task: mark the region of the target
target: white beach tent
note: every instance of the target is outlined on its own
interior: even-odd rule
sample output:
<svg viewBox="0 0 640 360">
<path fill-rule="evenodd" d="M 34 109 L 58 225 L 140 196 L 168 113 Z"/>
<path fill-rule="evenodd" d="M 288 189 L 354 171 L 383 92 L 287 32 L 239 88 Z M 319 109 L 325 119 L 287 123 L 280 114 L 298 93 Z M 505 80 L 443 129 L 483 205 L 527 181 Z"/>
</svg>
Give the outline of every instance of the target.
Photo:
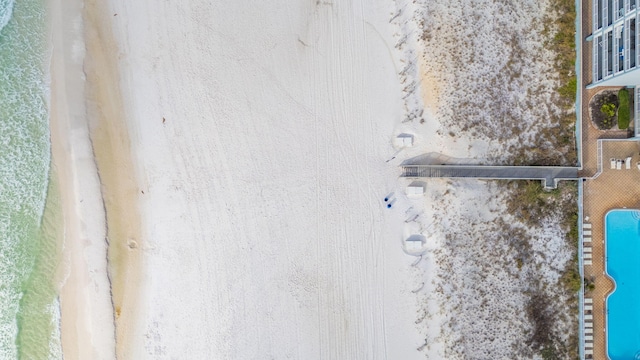
<svg viewBox="0 0 640 360">
<path fill-rule="evenodd" d="M 413 146 L 413 135 L 405 133 L 401 133 L 403 134 L 400 134 L 396 137 L 395 142 L 396 146 L 401 147 L 409 147 Z"/>
<path fill-rule="evenodd" d="M 423 195 L 425 190 L 425 186 L 423 183 L 419 182 L 414 182 L 407 186 L 406 190 L 406 194 L 409 196 L 421 196 Z"/>
<path fill-rule="evenodd" d="M 405 246 L 407 251 L 413 252 L 422 250 L 425 239 L 424 235 L 419 234 L 415 234 L 410 236 L 405 240 Z"/>
</svg>

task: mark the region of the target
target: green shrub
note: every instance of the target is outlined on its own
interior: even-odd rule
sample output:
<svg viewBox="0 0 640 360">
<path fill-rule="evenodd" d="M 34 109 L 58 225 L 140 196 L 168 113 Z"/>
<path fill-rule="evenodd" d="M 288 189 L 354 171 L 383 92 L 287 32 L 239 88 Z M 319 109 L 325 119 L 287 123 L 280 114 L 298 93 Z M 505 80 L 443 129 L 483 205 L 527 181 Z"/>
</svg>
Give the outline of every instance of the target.
<svg viewBox="0 0 640 360">
<path fill-rule="evenodd" d="M 561 96 L 567 99 L 575 99 L 575 98 L 577 91 L 577 79 L 575 76 L 571 76 L 565 85 L 559 88 L 558 91 Z"/>
<path fill-rule="evenodd" d="M 560 359 L 556 351 L 552 346 L 548 345 L 541 351 L 542 360 L 553 360 Z"/>
<path fill-rule="evenodd" d="M 560 96 L 561 104 L 569 107 L 576 101 L 577 79 L 575 73 L 575 62 L 576 58 L 575 37 L 576 14 L 575 1 L 571 0 L 551 0 L 551 6 L 555 11 L 554 15 L 549 15 L 546 20 L 545 29 L 551 32 L 548 46 L 552 52 L 556 53 L 555 60 L 555 67 L 559 76 L 559 85 L 558 92 Z"/>
<path fill-rule="evenodd" d="M 623 88 L 618 93 L 619 104 L 618 115 L 618 129 L 628 129 L 630 122 L 630 108 L 629 93 L 627 89 Z"/>
<path fill-rule="evenodd" d="M 582 279 L 577 268 L 577 261 L 574 262 L 576 263 L 572 263 L 572 266 L 565 270 L 564 274 L 562 275 L 561 280 L 564 285 L 566 290 L 571 293 L 575 293 L 579 291 L 581 287 L 581 281 Z"/>
<path fill-rule="evenodd" d="M 601 112 L 608 118 L 612 118 L 615 114 L 616 108 L 614 104 L 610 103 L 604 103 L 601 107 Z"/>
<path fill-rule="evenodd" d="M 578 241 L 579 236 L 578 221 L 578 215 L 577 213 L 573 213 L 572 215 L 565 218 L 565 222 L 569 227 L 569 231 L 567 235 L 568 241 L 569 239 L 570 243 L 575 245 Z"/>
</svg>

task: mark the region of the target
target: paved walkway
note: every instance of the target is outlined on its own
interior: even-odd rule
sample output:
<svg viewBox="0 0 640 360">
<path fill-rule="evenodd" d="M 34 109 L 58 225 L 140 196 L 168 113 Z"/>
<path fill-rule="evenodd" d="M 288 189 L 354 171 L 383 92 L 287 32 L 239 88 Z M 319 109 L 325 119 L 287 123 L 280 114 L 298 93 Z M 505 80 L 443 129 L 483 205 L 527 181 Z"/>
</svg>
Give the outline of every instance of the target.
<svg viewBox="0 0 640 360">
<path fill-rule="evenodd" d="M 544 180 L 546 188 L 556 188 L 558 180 L 578 180 L 578 168 L 574 167 L 557 167 L 535 166 L 494 166 L 472 165 L 406 165 L 402 167 L 403 171 L 403 177 L 451 178 L 468 178 L 489 179 Z"/>
</svg>

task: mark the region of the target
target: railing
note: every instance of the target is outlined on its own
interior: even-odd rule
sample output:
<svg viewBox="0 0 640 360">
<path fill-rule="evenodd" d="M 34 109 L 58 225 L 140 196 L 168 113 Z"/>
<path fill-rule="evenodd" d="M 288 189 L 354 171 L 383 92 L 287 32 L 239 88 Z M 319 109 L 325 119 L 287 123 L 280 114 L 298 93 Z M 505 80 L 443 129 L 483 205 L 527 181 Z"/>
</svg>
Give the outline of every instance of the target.
<svg viewBox="0 0 640 360">
<path fill-rule="evenodd" d="M 635 105 L 634 124 L 634 136 L 637 137 L 640 135 L 640 88 L 636 87 L 634 89 L 636 99 L 635 100 Z"/>
<path fill-rule="evenodd" d="M 582 42 L 583 38 L 582 29 L 582 0 L 575 0 L 576 18 L 576 55 L 577 59 L 576 64 L 576 73 L 578 84 L 576 107 L 576 142 L 578 154 L 579 168 L 583 169 L 582 138 L 582 82 Z M 585 360 L 584 323 L 584 284 L 583 253 L 583 225 L 582 227 L 584 217 L 583 208 L 583 181 L 578 180 L 578 185 L 578 252 L 578 263 L 581 280 L 581 283 L 578 301 L 579 305 L 579 359 Z M 592 26 L 593 32 L 598 28 L 596 16 L 597 10 L 597 0 L 593 0 L 592 4 L 593 22 Z M 593 82 L 597 81 L 597 72 L 594 73 Z M 595 50 L 593 55 L 595 59 Z"/>
<path fill-rule="evenodd" d="M 603 37 L 602 33 L 597 35 L 594 35 L 593 39 L 592 50 L 593 62 L 592 66 L 593 76 L 592 83 L 598 82 L 598 81 L 602 80 L 603 76 L 602 60 L 599 60 L 604 56 L 602 55 L 603 49 Z"/>
<path fill-rule="evenodd" d="M 596 174 L 591 178 L 594 179 L 600 175 L 602 173 L 603 169 L 603 155 L 602 144 L 603 140 L 599 139 L 598 141 L 597 139 L 597 170 Z"/>
<path fill-rule="evenodd" d="M 592 22 L 593 20 L 592 27 L 592 33 L 594 33 L 599 29 L 598 24 L 598 1 L 600 0 L 593 0 L 592 3 Z M 575 13 L 580 14 L 582 13 L 578 11 Z M 577 18 L 581 17 L 578 15 Z M 576 20 L 579 21 L 578 19 Z"/>
<path fill-rule="evenodd" d="M 582 53 L 583 55 L 582 43 L 583 39 L 582 34 L 582 19 L 581 12 L 582 0 L 576 0 L 576 20 L 576 32 L 574 41 L 576 46 L 576 57 L 575 68 L 577 83 L 577 88 L 575 108 L 576 115 L 575 136 L 578 166 L 581 170 L 583 166 L 582 151 L 582 89 L 583 85 L 582 74 Z"/>
<path fill-rule="evenodd" d="M 585 342 L 584 303 L 584 269 L 583 258 L 584 254 L 583 249 L 583 225 L 584 221 L 583 202 L 583 181 L 578 181 L 578 233 L 578 263 L 581 282 L 578 301 L 579 305 L 579 345 L 579 353 L 580 359 L 585 359 L 584 348 L 585 350 Z"/>
<path fill-rule="evenodd" d="M 624 35 L 624 68 L 625 70 L 629 70 L 631 68 L 630 63 L 631 65 L 630 58 L 631 54 L 630 49 L 630 30 L 629 32 L 630 26 L 630 19 L 625 20 L 624 30 L 625 28 Z M 634 55 L 635 57 L 635 52 Z"/>
</svg>

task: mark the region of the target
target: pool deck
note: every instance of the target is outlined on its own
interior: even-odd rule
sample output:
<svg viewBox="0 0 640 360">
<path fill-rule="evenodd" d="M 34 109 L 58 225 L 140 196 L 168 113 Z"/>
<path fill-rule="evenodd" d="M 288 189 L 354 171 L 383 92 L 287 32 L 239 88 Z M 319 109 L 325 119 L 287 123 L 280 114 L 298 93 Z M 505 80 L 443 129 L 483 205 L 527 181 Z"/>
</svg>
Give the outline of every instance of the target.
<svg viewBox="0 0 640 360">
<path fill-rule="evenodd" d="M 602 87 L 588 90 L 584 87 L 592 82 L 592 66 L 591 49 L 592 43 L 585 40 L 592 31 L 591 0 L 582 0 L 582 67 L 581 71 L 582 83 L 581 113 L 582 117 L 582 170 L 580 174 L 584 179 L 583 207 L 584 223 L 590 223 L 592 235 L 592 265 L 584 265 L 584 278 L 595 280 L 595 289 L 584 295 L 593 299 L 593 359 L 607 359 L 605 324 L 606 316 L 605 301 L 607 296 L 613 289 L 613 282 L 605 275 L 604 248 L 604 218 L 609 210 L 621 208 L 640 208 L 640 171 L 635 164 L 640 161 L 640 142 L 636 139 L 626 139 L 626 132 L 616 131 L 602 131 L 595 128 L 590 121 L 589 110 L 589 100 L 597 93 L 608 88 Z M 610 158 L 622 159 L 632 156 L 631 170 L 626 170 L 624 166 L 622 170 L 610 169 Z M 598 142 L 602 149 L 601 164 L 598 163 Z"/>
<path fill-rule="evenodd" d="M 593 323 L 594 359 L 607 359 L 605 344 L 606 340 L 605 327 L 605 298 L 613 289 L 613 282 L 604 274 L 604 221 L 606 213 L 610 210 L 621 208 L 640 208 L 640 171 L 636 166 L 636 162 L 640 161 L 640 144 L 636 141 L 603 141 L 602 146 L 604 166 L 601 174 L 594 179 L 584 179 L 583 213 L 585 217 L 585 223 L 592 223 L 592 265 L 584 265 L 584 274 L 586 279 L 595 279 L 595 290 L 584 295 L 593 299 Z M 624 158 L 632 155 L 632 169 L 613 170 L 608 166 L 610 158 Z"/>
</svg>

